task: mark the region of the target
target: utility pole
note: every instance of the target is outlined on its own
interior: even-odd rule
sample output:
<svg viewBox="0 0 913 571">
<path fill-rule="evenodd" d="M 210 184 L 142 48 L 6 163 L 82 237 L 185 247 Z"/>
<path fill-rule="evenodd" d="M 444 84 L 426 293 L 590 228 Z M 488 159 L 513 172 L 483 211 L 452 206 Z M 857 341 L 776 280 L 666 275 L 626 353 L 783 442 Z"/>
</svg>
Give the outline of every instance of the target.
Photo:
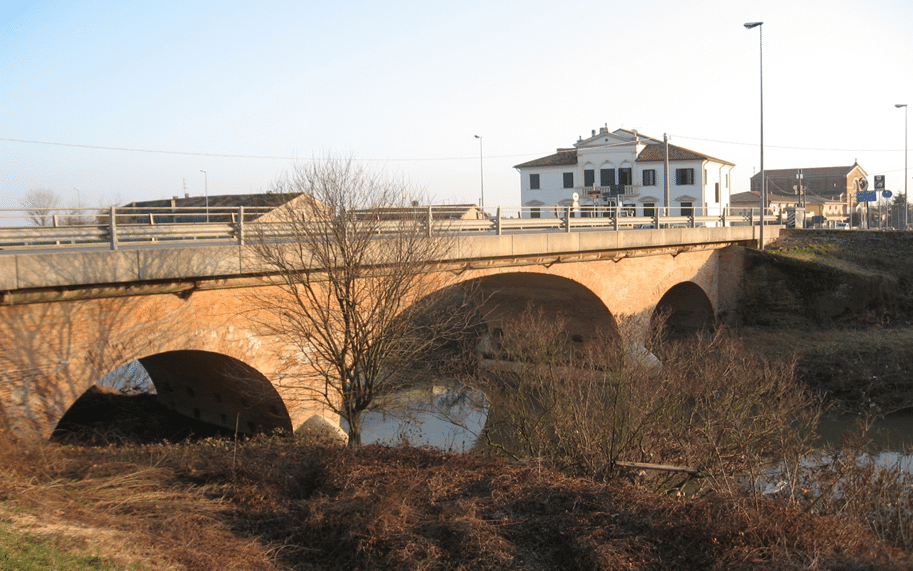
<svg viewBox="0 0 913 571">
<path fill-rule="evenodd" d="M 664 133 L 664 205 L 666 210 L 665 215 L 670 217 L 671 213 L 670 183 L 669 154 L 668 134 Z"/>
</svg>

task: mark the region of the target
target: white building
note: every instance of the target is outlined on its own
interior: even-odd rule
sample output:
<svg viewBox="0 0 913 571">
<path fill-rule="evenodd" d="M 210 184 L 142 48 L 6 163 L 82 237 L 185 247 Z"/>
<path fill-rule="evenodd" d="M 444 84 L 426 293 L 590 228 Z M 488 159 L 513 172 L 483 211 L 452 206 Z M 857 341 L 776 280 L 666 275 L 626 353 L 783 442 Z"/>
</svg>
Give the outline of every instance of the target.
<svg viewBox="0 0 913 571">
<path fill-rule="evenodd" d="M 617 129 L 611 133 L 604 127 L 587 139 L 580 138 L 572 148 L 558 148 L 557 153 L 514 166 L 521 174 L 521 201 L 524 217 L 546 217 L 561 216 L 570 205 L 574 216 L 609 215 L 607 207 L 622 206 L 631 216 L 680 215 L 716 215 L 728 204 L 730 193 L 730 174 L 734 164 L 639 134 L 636 130 Z M 667 152 L 669 168 L 668 190 L 666 186 L 666 156 Z"/>
</svg>

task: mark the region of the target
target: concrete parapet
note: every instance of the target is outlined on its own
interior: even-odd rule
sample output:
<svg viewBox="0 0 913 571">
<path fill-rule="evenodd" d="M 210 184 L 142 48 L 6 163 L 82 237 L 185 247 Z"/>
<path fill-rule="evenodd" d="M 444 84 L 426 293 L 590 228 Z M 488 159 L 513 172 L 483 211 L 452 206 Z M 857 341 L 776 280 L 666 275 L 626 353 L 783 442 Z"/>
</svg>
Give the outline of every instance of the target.
<svg viewBox="0 0 913 571">
<path fill-rule="evenodd" d="M 18 287 L 17 265 L 17 258 L 12 256 L 7 257 L 0 257 L 0 290 L 7 291 L 15 289 Z"/>
<path fill-rule="evenodd" d="M 86 285 L 135 281 L 139 279 L 136 251 L 110 251 L 108 252 L 92 252 L 25 255 L 16 255 L 17 269 L 17 281 L 15 289 Z"/>
<path fill-rule="evenodd" d="M 135 252 L 138 280 L 146 280 L 181 279 L 188 276 L 201 277 L 209 277 L 235 275 L 241 273 L 239 246 L 226 246 L 224 247 L 188 248 L 159 250 L 143 250 Z"/>
</svg>

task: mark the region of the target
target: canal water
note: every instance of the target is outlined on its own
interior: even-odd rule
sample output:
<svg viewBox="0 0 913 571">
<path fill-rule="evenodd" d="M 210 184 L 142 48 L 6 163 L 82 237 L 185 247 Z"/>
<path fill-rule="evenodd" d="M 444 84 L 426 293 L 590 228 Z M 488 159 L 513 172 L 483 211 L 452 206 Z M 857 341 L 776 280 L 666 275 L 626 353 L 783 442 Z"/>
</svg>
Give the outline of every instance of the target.
<svg viewBox="0 0 913 571">
<path fill-rule="evenodd" d="M 364 417 L 362 440 L 364 444 L 406 445 L 458 452 L 470 451 L 475 445 L 484 427 L 486 416 L 484 397 L 453 383 L 442 383 L 406 391 L 384 403 L 382 408 L 368 412 Z M 879 451 L 878 457 L 891 464 L 899 460 L 913 473 L 913 409 L 905 409 L 875 420 L 866 435 Z M 103 378 L 99 384 L 127 391 L 153 391 L 151 380 L 139 362 L 134 361 Z M 822 449 L 841 447 L 845 434 L 858 434 L 859 417 L 850 415 L 822 419 L 818 427 Z"/>
<path fill-rule="evenodd" d="M 475 446 L 484 426 L 487 414 L 484 409 L 484 399 L 480 394 L 462 389 L 454 385 L 436 385 L 432 387 L 407 391 L 385 404 L 383 410 L 368 411 L 363 420 L 362 440 L 363 444 L 409 445 L 419 447 L 426 447 L 455 452 L 467 452 Z"/>
</svg>

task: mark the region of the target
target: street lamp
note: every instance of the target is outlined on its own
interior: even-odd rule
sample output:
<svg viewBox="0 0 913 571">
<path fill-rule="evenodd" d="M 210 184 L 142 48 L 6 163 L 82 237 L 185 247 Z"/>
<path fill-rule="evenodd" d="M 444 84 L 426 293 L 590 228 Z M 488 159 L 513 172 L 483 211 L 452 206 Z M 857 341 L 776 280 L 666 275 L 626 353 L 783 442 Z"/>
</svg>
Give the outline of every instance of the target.
<svg viewBox="0 0 913 571">
<path fill-rule="evenodd" d="M 206 220 L 207 224 L 209 221 L 209 215 L 208 192 L 208 178 L 206 170 L 201 169 L 200 172 L 204 173 L 204 194 L 205 200 Z"/>
<path fill-rule="evenodd" d="M 763 22 L 749 22 L 744 24 L 745 29 L 751 29 L 756 27 L 759 29 L 760 71 L 760 189 L 759 193 L 760 209 L 759 249 L 764 250 L 764 213 L 766 206 L 766 185 L 764 165 L 764 140 L 763 117 L 763 55 L 762 26 Z"/>
<path fill-rule="evenodd" d="M 479 140 L 480 150 L 480 181 L 481 193 L 480 206 L 484 211 L 484 182 L 483 165 L 482 142 L 482 137 L 478 135 L 475 135 L 475 138 Z"/>
<path fill-rule="evenodd" d="M 907 191 L 908 185 L 908 181 L 907 158 L 908 154 L 907 139 L 907 104 L 895 104 L 895 108 L 904 108 L 905 120 L 905 157 L 904 180 L 904 205 L 903 228 L 904 230 L 908 229 L 908 195 Z"/>
</svg>

